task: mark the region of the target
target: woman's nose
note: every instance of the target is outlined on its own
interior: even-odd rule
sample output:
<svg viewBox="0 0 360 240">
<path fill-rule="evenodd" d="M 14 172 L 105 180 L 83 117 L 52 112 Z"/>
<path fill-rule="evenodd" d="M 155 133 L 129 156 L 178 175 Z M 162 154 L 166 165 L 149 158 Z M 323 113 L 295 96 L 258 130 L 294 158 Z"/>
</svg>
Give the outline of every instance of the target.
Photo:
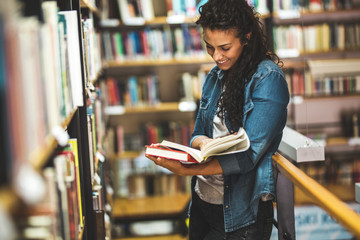
<svg viewBox="0 0 360 240">
<path fill-rule="evenodd" d="M 219 51 L 215 50 L 213 55 L 213 59 L 216 61 L 221 60 L 222 56 L 222 53 Z"/>
</svg>

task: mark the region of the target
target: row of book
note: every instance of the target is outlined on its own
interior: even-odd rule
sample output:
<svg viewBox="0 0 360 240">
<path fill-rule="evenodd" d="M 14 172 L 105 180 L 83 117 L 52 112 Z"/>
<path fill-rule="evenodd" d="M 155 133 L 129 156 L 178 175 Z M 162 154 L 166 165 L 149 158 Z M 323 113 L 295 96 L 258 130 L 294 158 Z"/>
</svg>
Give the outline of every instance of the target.
<svg viewBox="0 0 360 240">
<path fill-rule="evenodd" d="M 98 87 L 99 91 L 102 92 L 102 101 L 105 106 L 123 106 L 128 107 L 151 106 L 156 105 L 160 103 L 159 83 L 156 75 L 152 74 L 153 75 L 141 76 L 132 76 L 123 78 L 119 77 L 107 77 L 105 80 L 101 81 Z M 204 71 L 200 69 L 197 75 L 191 75 L 190 73 L 186 72 L 182 74 L 178 84 L 179 88 L 178 94 L 180 103 L 182 101 L 194 102 L 196 98 L 200 100 L 202 85 L 206 75 Z"/>
<path fill-rule="evenodd" d="M 89 152 L 90 180 L 92 184 L 92 191 L 93 213 L 96 230 L 95 228 L 96 239 L 105 239 L 111 237 L 111 220 L 110 218 L 111 214 L 113 193 L 111 176 L 112 174 L 112 170 L 103 147 L 106 136 L 106 120 L 103 111 L 104 100 L 100 97 L 103 95 L 98 86 L 94 91 L 89 91 L 87 106 L 87 122 L 88 140 Z"/>
<path fill-rule="evenodd" d="M 64 147 L 58 147 L 46 166 L 42 172 L 43 181 L 47 184 L 43 192 L 44 198 L 29 206 L 30 211 L 24 211 L 26 215 L 17 215 L 15 219 L 22 219 L 21 221 L 17 221 L 16 226 L 19 230 L 19 237 L 22 239 L 48 239 L 52 238 L 67 239 L 79 239 L 85 230 L 85 221 L 91 220 L 85 216 L 91 217 L 85 212 L 93 212 L 96 229 L 95 232 L 99 239 L 105 239 L 105 236 L 111 236 L 110 207 L 107 200 L 112 199 L 112 189 L 108 164 L 102 150 L 102 145 L 101 141 L 104 136 L 104 122 L 101 111 L 101 100 L 97 97 L 99 92 L 93 92 L 87 104 L 87 125 L 88 143 L 81 143 L 89 145 L 89 158 L 85 159 L 80 153 L 81 147 L 77 138 L 70 138 Z M 85 181 L 91 181 L 92 185 L 93 209 L 85 209 Z M 84 169 L 80 168 L 86 163 L 80 161 L 89 161 L 90 171 L 89 179 L 84 179 L 85 174 Z M 34 219 L 40 220 L 40 218 L 45 219 L 47 223 L 42 226 L 33 225 Z M 72 121 L 68 127 L 73 128 L 72 124 L 77 121 Z M 36 229 L 33 233 L 31 229 Z"/>
<path fill-rule="evenodd" d="M 45 168 L 43 172 L 43 177 L 45 184 L 45 193 L 40 201 L 32 206 L 32 210 L 19 213 L 17 225 L 19 238 L 24 239 L 56 238 L 63 239 L 78 239 L 84 226 L 84 213 L 82 195 L 82 185 L 80 181 L 80 166 L 78 150 L 78 144 L 77 139 L 70 139 L 67 146 L 63 149 L 56 152 L 53 161 L 53 165 Z M 43 218 L 42 225 L 38 222 Z"/>
<path fill-rule="evenodd" d="M 101 35 L 96 29 L 94 25 L 94 18 L 84 18 L 86 19 L 81 19 L 83 35 L 83 54 L 85 73 L 85 87 L 90 88 L 93 81 L 97 78 L 100 71 L 102 67 L 101 44 Z"/>
<path fill-rule="evenodd" d="M 121 18 L 124 24 L 135 25 L 143 24 L 147 21 L 154 19 L 157 12 L 162 11 L 163 16 L 167 16 L 170 17 L 175 16 L 192 17 L 196 16 L 196 0 L 168 0 L 156 1 L 156 3 L 152 0 L 118 0 L 118 5 Z"/>
<path fill-rule="evenodd" d="M 189 123 L 176 121 L 166 121 L 168 122 L 154 123 L 145 123 L 140 126 L 138 133 L 130 133 L 126 132 L 123 126 L 119 125 L 115 127 L 109 127 L 106 134 L 107 138 L 106 149 L 107 154 L 111 155 L 112 154 L 118 155 L 123 153 L 132 151 L 139 152 L 144 150 L 145 146 L 152 143 L 156 143 L 160 142 L 164 139 L 175 142 L 188 146 L 193 128 L 193 123 Z"/>
<path fill-rule="evenodd" d="M 161 18 L 165 17 L 167 23 L 182 23 L 187 21 L 190 19 L 192 20 L 198 16 L 199 8 L 208 1 L 206 0 L 103 0 L 101 4 L 96 4 L 103 19 L 121 19 L 122 24 L 131 25 L 143 25 L 157 18 Z M 248 4 L 252 6 L 261 14 L 269 14 L 269 2 L 264 0 L 247 0 Z"/>
<path fill-rule="evenodd" d="M 150 160 L 143 156 L 140 156 L 134 159 L 126 158 L 117 160 L 116 163 L 117 164 L 115 176 L 116 176 L 116 184 L 114 184 L 115 194 L 117 197 L 136 198 L 159 195 L 170 195 L 178 193 L 190 193 L 190 177 L 179 176 L 172 174 L 157 166 Z"/>
<path fill-rule="evenodd" d="M 198 57 L 204 57 L 206 52 L 203 45 L 201 37 L 201 31 L 198 27 L 190 26 L 184 23 L 181 27 L 171 28 L 168 26 L 164 26 L 161 28 L 146 28 L 141 30 L 127 31 L 102 31 L 102 38 L 104 59 L 108 61 L 142 60 L 152 60 L 177 58 L 193 56 Z"/>
<path fill-rule="evenodd" d="M 28 210 L 24 210 L 16 215 L 17 221 L 16 226 L 18 230 L 17 237 L 21 239 L 64 239 L 71 240 L 80 239 L 84 231 L 86 218 L 85 217 L 84 191 L 81 177 L 83 173 L 81 169 L 78 140 L 75 138 L 69 140 L 67 145 L 63 148 L 56 151 L 52 163 L 43 170 L 42 174 L 45 187 L 43 198 Z M 110 181 L 106 177 L 109 173 L 109 167 L 105 168 L 105 161 L 101 161 L 96 170 L 98 180 L 94 182 L 92 195 L 93 197 L 93 208 L 96 224 L 96 234 L 103 237 L 98 239 L 105 239 L 105 235 L 109 237 L 111 228 L 109 220 L 109 212 L 104 210 L 107 208 L 107 199 L 112 198 L 112 192 L 109 197 L 109 191 L 105 190 L 109 188 Z"/>
<path fill-rule="evenodd" d="M 306 11 L 313 12 L 326 11 L 330 11 L 346 9 L 352 9 L 360 6 L 359 2 L 357 1 L 346 0 L 342 1 L 332 0 L 309 0 L 301 1 L 295 0 L 297 1 L 289 0 L 274 0 L 273 3 L 273 11 L 276 12 L 284 11 L 289 10 Z"/>
<path fill-rule="evenodd" d="M 6 129 L 6 134 L 1 136 L 1 146 L 9 141 L 7 158 L 14 158 L 14 163 L 29 160 L 31 154 L 46 144 L 46 136 L 51 135 L 53 130 L 64 122 L 77 107 L 84 106 L 83 93 L 83 79 L 87 81 L 82 72 L 83 64 L 87 64 L 86 76 L 93 77 L 95 69 L 99 68 L 100 54 L 90 50 L 82 52 L 78 26 L 78 11 L 58 11 L 57 1 L 47 1 L 41 4 L 44 22 L 40 22 L 34 17 L 24 17 L 19 14 L 9 14 L 15 12 L 18 7 L 10 8 L 8 12 L 1 13 L 0 33 L 1 43 L 0 57 L 1 61 L 0 72 L 1 77 L 2 123 L 1 129 Z M 93 41 L 95 37 L 92 21 L 88 19 L 83 21 L 86 37 L 85 42 L 92 46 L 97 44 Z M 81 62 L 82 54 L 89 61 Z M 83 49 L 96 49 L 87 45 Z"/>
<path fill-rule="evenodd" d="M 113 77 L 107 77 L 106 80 L 100 82 L 100 86 L 101 92 L 106 93 L 103 98 L 105 106 L 114 106 L 118 105 L 125 106 L 129 107 L 134 106 L 155 105 L 159 103 L 159 98 L 158 81 L 156 75 L 150 75 L 146 76 L 131 76 L 127 78 L 123 79 L 116 79 Z"/>
<path fill-rule="evenodd" d="M 299 164 L 299 168 L 309 176 L 321 184 L 337 184 L 342 185 L 340 184 L 350 185 L 360 181 L 360 159 L 351 160 L 343 161 L 333 161 L 330 159 L 327 161 L 319 163 L 305 163 Z"/>
<path fill-rule="evenodd" d="M 360 93 L 360 75 L 353 74 L 345 76 L 315 76 L 311 74 L 309 70 L 300 70 L 297 69 L 290 71 L 285 74 L 288 83 L 290 94 L 293 96 L 315 96 L 338 95 L 347 95 L 356 94 Z"/>
<path fill-rule="evenodd" d="M 324 24 L 311 25 L 307 26 L 294 25 L 286 26 L 277 26 L 273 28 L 274 49 L 278 53 L 280 57 L 289 57 L 293 56 L 296 57 L 303 53 L 326 52 L 333 51 L 354 50 L 360 48 L 360 23 L 348 24 L 328 24 L 324 23 Z"/>
</svg>

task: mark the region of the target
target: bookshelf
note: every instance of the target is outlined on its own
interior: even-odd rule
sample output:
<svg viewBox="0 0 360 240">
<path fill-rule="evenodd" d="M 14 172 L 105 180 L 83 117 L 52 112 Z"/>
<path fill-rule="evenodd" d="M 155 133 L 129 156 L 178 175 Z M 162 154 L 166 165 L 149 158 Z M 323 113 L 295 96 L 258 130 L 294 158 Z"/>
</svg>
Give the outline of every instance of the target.
<svg viewBox="0 0 360 240">
<path fill-rule="evenodd" d="M 360 25 L 360 5 L 355 2 L 348 2 L 343 4 L 332 2 L 320 1 L 316 3 L 310 2 L 297 3 L 281 0 L 273 2 L 273 17 L 272 21 L 274 49 L 284 62 L 286 75 L 290 90 L 291 98 L 289 109 L 288 125 L 300 132 L 320 142 L 325 145 L 325 161 L 320 163 L 303 163 L 298 165 L 299 168 L 334 193 L 341 199 L 348 202 L 354 201 L 353 186 L 358 179 L 358 147 L 357 143 L 358 135 L 357 129 L 358 124 L 351 120 L 358 113 L 359 103 L 359 71 L 356 63 L 360 58 L 360 44 L 359 39 L 355 37 Z M 295 203 L 300 204 L 309 204 L 305 197 L 295 189 Z M 347 69 L 352 63 L 356 65 Z M 347 67 L 342 64 L 346 63 Z"/>
<path fill-rule="evenodd" d="M 185 224 L 186 215 L 186 210 L 188 206 L 190 199 L 190 195 L 178 193 L 179 194 L 174 194 L 161 196 L 147 197 L 135 199 L 116 199 L 114 205 L 113 218 L 114 216 L 114 223 L 125 223 L 130 224 L 138 221 L 143 222 L 143 221 L 166 220 L 172 220 L 175 222 L 174 226 L 173 234 L 177 233 L 178 235 L 186 236 L 187 232 L 187 228 Z M 136 233 L 132 233 L 135 237 Z M 131 233 L 127 233 L 129 236 Z"/>
<path fill-rule="evenodd" d="M 148 205 L 157 195 L 148 196 L 143 193 L 133 196 L 130 192 L 118 194 L 125 188 L 129 191 L 129 182 L 142 177 L 142 182 L 148 180 L 155 181 L 156 177 L 167 175 L 144 164 L 143 152 L 145 125 L 153 127 L 164 122 L 184 122 L 190 126 L 196 110 L 183 112 L 178 109 L 184 95 L 178 91 L 182 86 L 182 76 L 186 72 L 199 78 L 213 66 L 212 61 L 206 54 L 201 43 L 200 32 L 194 24 L 195 17 L 186 15 L 175 16 L 170 12 L 165 0 L 156 1 L 152 9 L 154 14 L 149 17 L 134 5 L 135 14 L 127 19 L 121 11 L 120 1 L 108 1 L 103 5 L 108 5 L 108 10 L 100 12 L 102 18 L 99 24 L 101 31 L 103 66 L 102 75 L 94 84 L 101 93 L 101 100 L 103 101 L 106 121 L 106 138 L 104 148 L 111 161 L 114 168 L 115 195 L 119 194 L 123 198 L 114 200 L 114 207 L 126 213 L 132 200 L 145 201 Z M 305 91 L 305 75 L 309 69 L 309 61 L 334 59 L 334 61 L 346 59 L 360 59 L 360 46 L 357 40 L 350 44 L 332 45 L 324 40 L 320 49 L 315 41 L 300 42 L 294 47 L 287 46 L 288 28 L 297 26 L 299 36 L 319 36 L 311 32 L 327 31 L 340 24 L 339 31 L 349 32 L 353 29 L 357 29 L 360 21 L 359 6 L 324 6 L 320 9 L 307 6 L 293 6 L 284 0 L 281 4 L 274 0 L 271 6 L 259 7 L 261 16 L 264 21 L 267 33 L 273 37 L 274 47 L 284 62 L 290 85 L 295 86 L 290 81 L 302 82 L 298 80 L 291 80 L 292 74 L 296 71 L 303 75 L 303 92 L 291 92 L 293 96 L 289 111 L 289 124 L 306 134 L 314 136 L 332 136 L 341 135 L 340 119 L 338 113 L 344 109 L 344 105 L 356 107 L 359 99 L 359 91 L 337 93 L 319 92 L 316 88 Z M 157 79 L 157 98 L 152 102 L 142 100 L 135 103 L 109 99 L 110 94 L 107 89 L 119 88 L 120 96 L 128 86 L 129 78 L 135 76 L 140 83 L 140 79 L 151 75 Z M 110 80 L 117 83 L 111 87 L 105 85 Z M 325 112 L 319 119 L 320 111 L 316 112 L 319 107 Z M 352 198 L 339 193 L 345 201 Z M 177 43 L 176 34 L 184 36 Z M 289 9 L 279 9 L 279 6 L 290 6 Z M 207 67 L 201 74 L 197 70 Z M 131 4 L 138 4 L 143 1 L 135 1 Z M 129 140 L 123 140 L 127 134 Z M 124 146 L 124 142 L 128 141 L 127 147 Z M 152 141 L 159 142 L 161 138 Z M 328 149 L 328 154 L 334 150 Z M 286 45 L 281 47 L 280 42 Z M 280 28 L 282 32 L 276 33 Z M 196 97 L 191 100 L 196 102 Z M 303 29 L 309 29 L 309 33 Z M 348 152 L 357 155 L 353 151 Z M 299 202 L 303 202 L 299 196 Z"/>
<path fill-rule="evenodd" d="M 5 104 L 1 106 L 1 162 L 6 172 L 1 180 L 0 204 L 9 216 L 2 225 L 14 226 L 4 235 L 0 234 L 0 239 L 11 239 L 15 237 L 23 239 L 46 238 L 77 239 L 92 239 L 96 235 L 100 240 L 110 235 L 109 222 L 104 221 L 109 212 L 104 210 L 105 202 L 98 204 L 107 194 L 108 182 L 104 175 L 107 162 L 101 153 L 101 109 L 93 84 L 102 74 L 102 65 L 100 55 L 100 44 L 95 22 L 99 14 L 98 1 L 81 1 L 77 0 L 59 1 L 28 1 L 20 5 L 18 1 L 12 0 L 2 6 L 0 13 L 1 64 L 0 68 L 1 82 L 1 99 Z M 36 219 L 46 219 L 47 223 L 39 227 Z"/>
</svg>

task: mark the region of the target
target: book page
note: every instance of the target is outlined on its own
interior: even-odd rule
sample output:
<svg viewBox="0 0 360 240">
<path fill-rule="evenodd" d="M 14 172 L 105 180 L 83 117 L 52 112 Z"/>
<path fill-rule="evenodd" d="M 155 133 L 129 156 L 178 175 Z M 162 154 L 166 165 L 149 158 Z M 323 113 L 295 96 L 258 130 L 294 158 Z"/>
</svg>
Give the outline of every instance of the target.
<svg viewBox="0 0 360 240">
<path fill-rule="evenodd" d="M 193 157 L 199 162 L 202 162 L 201 154 L 200 150 L 194 148 L 188 147 L 183 145 L 168 141 L 164 140 L 160 143 L 163 147 L 164 146 L 180 150 L 184 151 L 188 153 Z"/>
<path fill-rule="evenodd" d="M 246 151 L 250 146 L 250 142 L 247 135 L 245 131 L 241 128 L 237 134 L 228 135 L 220 138 L 215 139 L 207 144 L 202 150 L 202 157 L 206 159 L 207 158 L 211 156 L 220 155 L 230 154 L 238 152 Z"/>
</svg>

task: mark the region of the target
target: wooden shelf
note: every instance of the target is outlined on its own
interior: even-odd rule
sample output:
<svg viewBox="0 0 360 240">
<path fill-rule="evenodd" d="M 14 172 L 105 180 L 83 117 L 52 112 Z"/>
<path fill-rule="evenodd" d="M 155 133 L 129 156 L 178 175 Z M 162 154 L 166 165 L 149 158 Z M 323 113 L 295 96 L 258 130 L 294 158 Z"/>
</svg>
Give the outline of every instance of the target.
<svg viewBox="0 0 360 240">
<path fill-rule="evenodd" d="M 166 235 L 162 236 L 158 235 L 160 236 L 155 236 L 141 237 L 137 237 L 121 238 L 117 238 L 113 240 L 186 240 L 189 238 L 179 235 Z"/>
<path fill-rule="evenodd" d="M 136 25 L 138 24 L 130 25 L 132 24 L 127 25 L 122 23 L 123 22 L 119 20 L 117 21 L 112 21 L 112 23 L 108 24 L 107 24 L 105 20 L 101 25 L 102 28 L 144 28 L 145 26 L 174 25 L 185 24 L 189 24 L 196 25 L 196 22 L 198 18 L 197 16 L 193 17 L 181 16 L 158 16 L 154 18 L 151 20 L 146 20 L 145 19 L 144 24 Z M 266 19 L 271 17 L 272 16 L 268 13 L 269 14 L 261 14 L 258 16 L 262 19 Z M 116 24 L 113 23 L 116 22 Z M 86 0 L 81 0 L 84 1 Z"/>
<path fill-rule="evenodd" d="M 279 56 L 283 62 L 287 65 L 294 64 L 295 66 L 299 64 L 304 64 L 304 61 L 313 60 L 313 59 L 320 60 L 339 59 L 343 59 L 360 58 L 360 49 L 354 49 L 350 50 L 332 50 L 328 52 L 319 52 L 305 53 L 301 53 L 300 56 L 296 57 L 283 57 Z"/>
<path fill-rule="evenodd" d="M 110 159 L 118 159 L 133 158 L 137 158 L 141 153 L 142 152 L 134 151 L 128 151 L 121 153 L 112 155 L 111 157 L 110 155 Z"/>
<path fill-rule="evenodd" d="M 190 199 L 190 194 L 178 193 L 180 194 L 168 195 L 156 196 L 140 198 L 131 199 L 121 198 L 115 199 L 113 205 L 113 215 L 114 221 L 119 222 L 123 222 L 139 220 L 159 219 L 170 218 L 174 218 L 179 216 L 183 214 L 187 207 L 189 203 Z"/>
<path fill-rule="evenodd" d="M 16 208 L 16 204 L 19 203 L 19 199 L 12 190 L 11 190 L 7 188 L 0 188 L 0 204 L 5 211 L 10 212 Z"/>
<path fill-rule="evenodd" d="M 148 105 L 129 107 L 125 107 L 120 105 L 118 106 L 109 106 L 105 108 L 105 114 L 109 115 L 110 116 L 117 116 L 129 114 L 153 113 L 168 112 L 190 112 L 195 111 L 195 109 L 191 109 L 188 111 L 182 111 L 179 102 L 165 102 L 154 105 Z"/>
<path fill-rule="evenodd" d="M 80 7 L 83 8 L 87 8 L 91 11 L 95 13 L 98 13 L 99 11 L 97 7 L 92 4 L 87 0 L 80 0 Z"/>
<path fill-rule="evenodd" d="M 343 22 L 347 22 L 349 21 L 354 22 L 360 20 L 360 9 L 353 9 L 351 10 L 326 11 L 312 12 L 300 11 L 300 17 L 291 18 L 283 19 L 279 17 L 279 14 L 274 13 L 273 23 L 276 25 L 290 25 L 305 24 L 305 25 L 309 24 L 325 22 L 337 22 L 335 23 Z"/>
<path fill-rule="evenodd" d="M 170 65 L 189 64 L 200 64 L 213 63 L 213 60 L 209 57 L 193 57 L 189 56 L 189 57 L 166 59 L 141 60 L 137 61 L 121 61 L 123 62 L 117 61 L 108 61 L 104 64 L 104 68 L 108 68 L 129 67 L 137 67 L 141 66 L 142 67 L 147 66 L 151 67 L 162 66 Z"/>
<path fill-rule="evenodd" d="M 330 157 L 334 159 L 345 160 L 356 158 L 358 158 L 359 155 L 360 157 L 360 145 L 350 145 L 349 143 L 349 139 L 347 138 L 332 138 L 327 140 L 327 143 L 325 147 L 325 152 L 327 157 Z"/>
<path fill-rule="evenodd" d="M 49 158 L 56 148 L 58 144 L 58 143 L 55 137 L 51 134 L 47 136 L 45 143 L 45 145 L 43 146 L 31 153 L 30 160 L 31 164 L 34 168 L 36 170 L 40 171 Z M 78 109 L 74 109 L 71 113 L 65 120 L 62 124 L 62 128 L 66 129 L 73 117 L 77 110 Z"/>
</svg>

